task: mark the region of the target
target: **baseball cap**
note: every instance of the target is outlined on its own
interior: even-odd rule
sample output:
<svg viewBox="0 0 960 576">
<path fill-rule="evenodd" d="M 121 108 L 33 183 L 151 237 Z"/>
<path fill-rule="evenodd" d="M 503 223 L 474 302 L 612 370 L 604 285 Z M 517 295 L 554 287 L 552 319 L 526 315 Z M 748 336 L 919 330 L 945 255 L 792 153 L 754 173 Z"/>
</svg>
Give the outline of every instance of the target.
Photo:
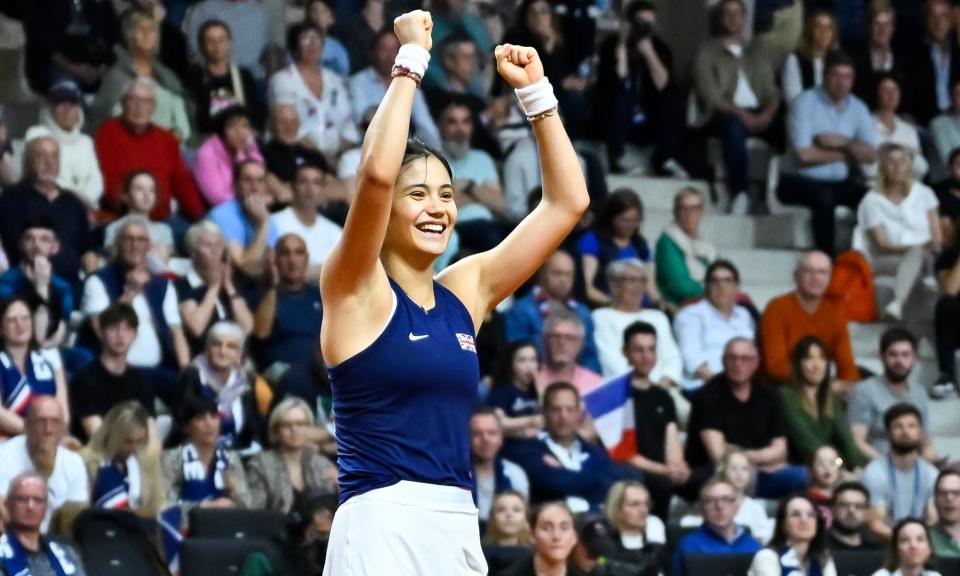
<svg viewBox="0 0 960 576">
<path fill-rule="evenodd" d="M 70 80 L 65 80 L 56 83 L 50 87 L 47 94 L 47 98 L 50 102 L 57 103 L 67 102 L 80 103 L 82 98 L 82 92 L 76 83 Z"/>
</svg>

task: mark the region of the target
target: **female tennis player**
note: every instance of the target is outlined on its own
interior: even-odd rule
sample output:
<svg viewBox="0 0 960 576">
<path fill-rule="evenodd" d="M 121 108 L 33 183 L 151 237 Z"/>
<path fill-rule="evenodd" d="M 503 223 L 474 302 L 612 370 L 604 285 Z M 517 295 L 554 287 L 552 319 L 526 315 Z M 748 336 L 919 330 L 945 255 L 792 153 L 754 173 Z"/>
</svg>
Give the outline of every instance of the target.
<svg viewBox="0 0 960 576">
<path fill-rule="evenodd" d="M 495 52 L 498 71 L 514 89 L 533 127 L 539 149 L 543 183 L 543 201 L 497 248 L 461 260 L 433 279 L 433 261 L 444 252 L 457 219 L 450 165 L 437 151 L 407 141 L 414 96 L 429 60 L 432 23 L 429 12 L 413 11 L 394 20 L 394 30 L 401 43 L 390 85 L 365 135 L 357 178 L 357 190 L 341 239 L 323 266 L 321 281 L 324 310 L 321 343 L 332 385 L 340 468 L 340 506 L 334 519 L 324 576 L 454 576 L 488 573 L 480 545 L 476 508 L 473 503 L 467 425 L 479 378 L 474 337 L 487 313 L 531 276 L 574 226 L 588 205 L 588 194 L 577 157 L 556 111 L 557 102 L 535 49 L 502 44 Z"/>
</svg>

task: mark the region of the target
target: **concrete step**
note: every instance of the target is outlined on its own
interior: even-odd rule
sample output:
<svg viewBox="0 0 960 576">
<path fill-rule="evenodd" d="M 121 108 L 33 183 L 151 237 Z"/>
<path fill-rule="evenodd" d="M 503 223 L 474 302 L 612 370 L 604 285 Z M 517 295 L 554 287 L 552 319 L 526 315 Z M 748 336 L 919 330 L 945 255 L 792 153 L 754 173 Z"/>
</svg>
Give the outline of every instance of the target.
<svg viewBox="0 0 960 576">
<path fill-rule="evenodd" d="M 731 249 L 723 251 L 723 257 L 733 262 L 739 270 L 742 284 L 771 285 L 781 286 L 785 283 L 792 284 L 792 275 L 797 262 L 798 253 L 792 251 L 752 248 L 750 249 Z"/>
<path fill-rule="evenodd" d="M 931 423 L 931 430 L 934 436 L 951 437 L 956 437 L 960 438 L 960 398 L 951 398 L 943 400 L 931 400 L 929 403 L 929 408 Z"/>
<path fill-rule="evenodd" d="M 933 446 L 937 454 L 942 457 L 946 457 L 953 461 L 960 459 L 960 437 L 942 437 L 934 436 L 932 439 Z"/>
<path fill-rule="evenodd" d="M 758 310 L 762 313 L 770 300 L 792 290 L 793 287 L 788 280 L 781 284 L 759 284 L 741 283 L 741 290 L 751 298 Z"/>
<path fill-rule="evenodd" d="M 703 237 L 713 243 L 722 254 L 726 248 L 749 249 L 755 247 L 755 223 L 758 217 L 751 217 L 747 218 L 722 214 L 710 214 L 702 222 L 700 230 Z M 663 231 L 673 220 L 672 212 L 659 209 L 651 210 L 645 208 L 645 218 L 640 230 L 649 243 L 655 243 Z"/>
<path fill-rule="evenodd" d="M 607 180 L 608 189 L 612 191 L 622 187 L 630 188 L 636 192 L 642 201 L 646 210 L 656 210 L 668 212 L 672 212 L 674 195 L 681 189 L 685 187 L 693 187 L 698 189 L 707 200 L 705 204 L 705 210 L 708 214 L 713 213 L 718 213 L 719 209 L 709 202 L 709 185 L 704 181 L 642 176 L 608 175 Z"/>
</svg>

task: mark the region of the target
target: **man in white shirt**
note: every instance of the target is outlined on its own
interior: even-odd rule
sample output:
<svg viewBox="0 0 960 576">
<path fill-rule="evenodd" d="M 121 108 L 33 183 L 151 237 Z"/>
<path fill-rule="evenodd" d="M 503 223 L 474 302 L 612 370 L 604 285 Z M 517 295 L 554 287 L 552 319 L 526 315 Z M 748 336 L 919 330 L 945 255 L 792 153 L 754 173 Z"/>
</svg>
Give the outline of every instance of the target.
<svg viewBox="0 0 960 576">
<path fill-rule="evenodd" d="M 520 466 L 500 456 L 500 450 L 503 445 L 503 434 L 496 412 L 490 408 L 481 408 L 474 412 L 470 420 L 470 443 L 473 474 L 476 484 L 474 489 L 480 520 L 484 522 L 488 521 L 492 510 L 492 505 L 496 495 L 504 490 L 515 490 L 527 497 L 529 493 L 529 481 L 525 472 Z"/>
<path fill-rule="evenodd" d="M 318 213 L 318 208 L 328 197 L 328 189 L 334 176 L 325 167 L 317 163 L 304 162 L 297 167 L 293 183 L 293 202 L 289 207 L 271 216 L 279 238 L 290 233 L 301 237 L 309 248 L 309 267 L 306 274 L 309 279 L 319 279 L 322 264 L 342 235 L 342 229 L 336 224 Z"/>
<path fill-rule="evenodd" d="M 739 272 L 731 262 L 719 259 L 710 265 L 705 274 L 705 298 L 696 303 L 683 308 L 675 317 L 674 326 L 684 365 L 684 374 L 682 385 L 685 389 L 694 390 L 702 386 L 704 382 L 723 370 L 722 359 L 725 346 L 732 338 L 739 337 L 753 339 L 756 331 L 755 321 L 746 308 L 736 304 L 739 282 Z"/>
<path fill-rule="evenodd" d="M 52 515 L 67 503 L 85 506 L 89 503 L 88 481 L 86 469 L 81 456 L 59 445 L 66 431 L 66 423 L 62 407 L 54 396 L 37 396 L 31 402 L 25 421 L 25 433 L 7 440 L 0 447 L 0 495 L 7 494 L 11 481 L 21 473 L 35 471 L 47 478 L 48 494 L 48 506 L 41 528 L 41 532 L 47 532 Z"/>
</svg>

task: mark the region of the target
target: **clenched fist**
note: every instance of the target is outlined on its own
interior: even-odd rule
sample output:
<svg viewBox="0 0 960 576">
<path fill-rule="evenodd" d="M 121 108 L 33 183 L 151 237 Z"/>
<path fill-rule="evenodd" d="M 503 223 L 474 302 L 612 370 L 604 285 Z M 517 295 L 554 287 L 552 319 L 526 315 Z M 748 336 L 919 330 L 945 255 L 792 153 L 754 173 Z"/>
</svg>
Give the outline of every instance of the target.
<svg viewBox="0 0 960 576">
<path fill-rule="evenodd" d="M 506 44 L 495 47 L 495 56 L 498 73 L 515 89 L 526 87 L 539 81 L 544 77 L 543 65 L 535 49 L 530 47 L 518 46 Z"/>
<path fill-rule="evenodd" d="M 429 51 L 432 46 L 432 29 L 433 25 L 431 16 L 429 12 L 422 10 L 415 10 L 404 14 L 394 19 L 394 31 L 401 44 L 414 44 L 423 48 Z"/>
</svg>

